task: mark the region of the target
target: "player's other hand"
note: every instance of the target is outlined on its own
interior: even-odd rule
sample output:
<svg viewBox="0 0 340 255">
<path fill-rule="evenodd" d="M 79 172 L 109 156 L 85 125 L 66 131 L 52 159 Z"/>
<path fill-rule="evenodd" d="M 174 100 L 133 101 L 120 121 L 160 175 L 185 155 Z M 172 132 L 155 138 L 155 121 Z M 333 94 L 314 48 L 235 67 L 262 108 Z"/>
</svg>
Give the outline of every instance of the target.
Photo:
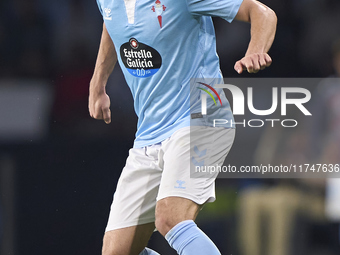
<svg viewBox="0 0 340 255">
<path fill-rule="evenodd" d="M 266 53 L 255 53 L 247 55 L 240 60 L 235 63 L 234 69 L 240 74 L 244 71 L 242 70 L 247 70 L 249 74 L 250 73 L 256 73 L 261 70 L 262 70 L 271 65 L 272 61 L 271 57 Z"/>
<path fill-rule="evenodd" d="M 90 116 L 95 119 L 102 120 L 104 120 L 106 124 L 109 124 L 111 121 L 110 100 L 109 96 L 108 96 L 104 90 L 98 91 L 95 89 L 91 89 L 90 87 L 89 100 L 89 106 L 88 104 Z"/>
</svg>

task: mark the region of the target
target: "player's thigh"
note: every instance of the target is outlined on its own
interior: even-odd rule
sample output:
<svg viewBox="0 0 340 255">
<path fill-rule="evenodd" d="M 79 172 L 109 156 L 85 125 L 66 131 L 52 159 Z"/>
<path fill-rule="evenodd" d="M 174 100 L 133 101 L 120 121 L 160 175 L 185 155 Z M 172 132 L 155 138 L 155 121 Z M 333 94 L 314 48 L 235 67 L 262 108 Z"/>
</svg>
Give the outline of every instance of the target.
<svg viewBox="0 0 340 255">
<path fill-rule="evenodd" d="M 158 146 L 154 146 L 149 148 L 131 149 L 127 161 L 117 185 L 112 204 L 106 229 L 106 232 L 113 230 L 125 228 L 155 222 L 155 213 L 156 199 L 158 192 L 162 172 L 158 162 Z"/>
<path fill-rule="evenodd" d="M 155 228 L 154 222 L 145 224 L 118 229 L 106 232 L 104 236 L 103 244 L 102 255 L 138 255 L 146 246 Z"/>
<path fill-rule="evenodd" d="M 215 199 L 215 184 L 216 174 L 205 174 L 195 175 L 193 171 L 196 163 L 204 165 L 222 165 L 232 145 L 234 138 L 235 130 L 229 129 L 206 127 L 197 127 L 193 128 L 187 127 L 176 132 L 168 139 L 162 143 L 164 166 L 161 182 L 157 198 L 156 215 L 156 227 L 163 235 L 174 226 L 178 223 L 184 220 L 195 219 L 201 206 L 207 202 L 213 202 Z"/>
<path fill-rule="evenodd" d="M 217 172 L 213 173 L 207 172 L 195 172 L 197 166 L 201 167 L 218 166 L 222 165 L 231 147 L 234 140 L 235 133 L 235 129 L 230 129 L 207 127 L 187 127 L 176 132 L 162 144 L 164 165 L 161 181 L 157 198 L 157 201 L 169 197 L 179 197 L 188 199 L 199 205 L 209 202 L 215 201 L 215 180 L 217 176 Z"/>
</svg>

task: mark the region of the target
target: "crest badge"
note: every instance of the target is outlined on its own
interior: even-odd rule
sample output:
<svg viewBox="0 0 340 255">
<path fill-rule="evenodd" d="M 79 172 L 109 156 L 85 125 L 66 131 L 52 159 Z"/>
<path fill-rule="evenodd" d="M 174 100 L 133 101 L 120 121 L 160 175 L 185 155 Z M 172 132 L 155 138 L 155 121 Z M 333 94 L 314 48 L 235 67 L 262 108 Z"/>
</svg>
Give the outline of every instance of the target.
<svg viewBox="0 0 340 255">
<path fill-rule="evenodd" d="M 156 13 L 160 27 L 161 29 L 162 27 L 162 15 L 165 10 L 166 10 L 166 6 L 162 4 L 160 0 L 156 0 L 154 6 L 152 6 L 151 10 Z"/>
</svg>

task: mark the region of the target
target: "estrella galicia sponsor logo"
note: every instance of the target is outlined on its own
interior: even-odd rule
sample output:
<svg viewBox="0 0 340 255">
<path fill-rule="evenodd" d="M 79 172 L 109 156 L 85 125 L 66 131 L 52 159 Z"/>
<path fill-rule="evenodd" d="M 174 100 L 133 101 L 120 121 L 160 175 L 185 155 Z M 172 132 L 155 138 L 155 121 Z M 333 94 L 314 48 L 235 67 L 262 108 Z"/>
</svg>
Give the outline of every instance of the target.
<svg viewBox="0 0 340 255">
<path fill-rule="evenodd" d="M 121 45 L 120 49 L 120 53 L 122 61 L 130 74 L 136 77 L 142 78 L 149 77 L 157 73 L 160 68 L 162 64 L 162 59 L 160 54 L 153 48 L 145 44 L 138 42 L 135 38 L 131 38 L 128 42 Z"/>
</svg>

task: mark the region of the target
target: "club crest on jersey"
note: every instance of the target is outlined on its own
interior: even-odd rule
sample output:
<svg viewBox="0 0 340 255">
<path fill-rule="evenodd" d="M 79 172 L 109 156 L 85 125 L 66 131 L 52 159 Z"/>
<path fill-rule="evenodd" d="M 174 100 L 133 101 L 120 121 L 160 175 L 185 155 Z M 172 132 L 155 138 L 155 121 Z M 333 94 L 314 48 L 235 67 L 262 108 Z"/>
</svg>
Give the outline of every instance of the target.
<svg viewBox="0 0 340 255">
<path fill-rule="evenodd" d="M 121 45 L 120 50 L 120 54 L 122 61 L 128 72 L 132 75 L 136 77 L 143 78 L 149 77 L 157 73 L 160 68 L 162 64 L 162 60 L 161 56 L 158 51 L 151 47 L 145 44 L 138 42 L 135 38 L 131 38 L 128 42 Z"/>
<path fill-rule="evenodd" d="M 162 5 L 160 0 L 156 0 L 155 3 L 155 5 L 151 8 L 153 12 L 155 12 L 157 16 L 160 27 L 161 29 L 162 27 L 162 15 L 163 13 L 166 9 L 165 5 Z"/>
</svg>

